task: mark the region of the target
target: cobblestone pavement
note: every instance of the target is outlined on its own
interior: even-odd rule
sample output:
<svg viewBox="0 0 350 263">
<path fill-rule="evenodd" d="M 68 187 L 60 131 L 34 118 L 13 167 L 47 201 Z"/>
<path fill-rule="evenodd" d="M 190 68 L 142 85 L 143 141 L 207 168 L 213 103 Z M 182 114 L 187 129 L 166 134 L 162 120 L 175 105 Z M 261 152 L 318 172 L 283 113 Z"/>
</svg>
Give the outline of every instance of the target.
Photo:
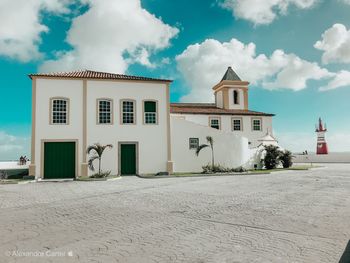
<svg viewBox="0 0 350 263">
<path fill-rule="evenodd" d="M 174 262 L 335 262 L 339 261 L 350 238 L 350 165 L 328 165 L 324 168 L 319 168 L 308 171 L 292 171 L 261 175 L 184 178 L 154 179 L 142 179 L 135 177 L 125 177 L 119 180 L 104 182 L 48 182 L 19 185 L 0 185 L 0 262 Z"/>
</svg>

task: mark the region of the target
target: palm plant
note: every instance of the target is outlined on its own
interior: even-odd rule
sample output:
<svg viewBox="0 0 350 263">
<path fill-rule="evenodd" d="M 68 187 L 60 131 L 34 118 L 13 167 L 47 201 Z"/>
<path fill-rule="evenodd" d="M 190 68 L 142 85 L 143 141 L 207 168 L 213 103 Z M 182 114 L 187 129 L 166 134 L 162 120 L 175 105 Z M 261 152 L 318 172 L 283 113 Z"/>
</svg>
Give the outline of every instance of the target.
<svg viewBox="0 0 350 263">
<path fill-rule="evenodd" d="M 105 145 L 102 145 L 98 143 L 94 143 L 96 144 L 90 145 L 87 149 L 87 154 L 90 154 L 91 150 L 92 151 L 96 152 L 90 157 L 88 161 L 88 165 L 90 170 L 93 171 L 95 170 L 93 163 L 97 158 L 98 160 L 98 174 L 101 175 L 101 160 L 103 153 L 106 148 L 113 148 L 113 145 L 109 144 Z"/>
<path fill-rule="evenodd" d="M 214 141 L 212 137 L 211 136 L 207 136 L 206 139 L 208 144 L 201 144 L 196 150 L 196 155 L 198 156 L 201 150 L 205 148 L 209 147 L 211 148 L 212 158 L 212 169 L 214 169 L 215 162 L 214 161 L 214 146 L 213 148 Z"/>
</svg>

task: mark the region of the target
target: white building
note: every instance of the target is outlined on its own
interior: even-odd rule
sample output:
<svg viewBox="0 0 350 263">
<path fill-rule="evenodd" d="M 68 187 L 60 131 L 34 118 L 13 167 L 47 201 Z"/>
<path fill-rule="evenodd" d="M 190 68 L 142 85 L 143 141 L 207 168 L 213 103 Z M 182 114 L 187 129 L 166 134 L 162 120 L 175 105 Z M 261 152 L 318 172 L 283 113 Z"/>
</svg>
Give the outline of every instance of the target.
<svg viewBox="0 0 350 263">
<path fill-rule="evenodd" d="M 170 104 L 169 89 L 171 81 L 167 80 L 98 72 L 88 70 L 64 73 L 32 74 L 32 137 L 30 175 L 34 175 L 38 178 L 73 178 L 90 174 L 88 170 L 86 148 L 93 143 L 112 144 L 115 148 L 106 150 L 102 159 L 102 170 L 109 170 L 114 174 L 143 174 L 163 172 L 200 172 L 202 166 L 210 161 L 210 151 L 204 151 L 197 157 L 194 150 L 199 144 L 205 143 L 205 137 L 210 135 L 214 138 L 216 162 L 228 167 L 245 166 L 252 166 L 252 150 L 268 130 L 272 131 L 272 115 L 248 110 L 248 82 L 242 82 L 230 67 L 221 82 L 213 88 L 216 100 L 215 104 Z"/>
<path fill-rule="evenodd" d="M 170 136 L 169 95 L 169 85 L 171 81 L 88 71 L 79 71 L 79 72 L 44 74 L 36 74 L 30 75 L 32 82 L 32 135 L 30 174 L 40 178 L 58 178 L 82 176 L 88 175 L 88 170 L 86 148 L 93 143 L 112 144 L 115 148 L 105 151 L 102 160 L 102 166 L 104 170 L 109 170 L 114 174 L 141 174 L 165 171 L 172 172 Z"/>
<path fill-rule="evenodd" d="M 215 98 L 215 103 L 172 103 L 171 106 L 172 127 L 171 125 L 172 137 L 172 147 L 174 167 L 175 171 L 187 172 L 192 171 L 201 171 L 201 166 L 210 161 L 210 151 L 204 152 L 198 157 L 189 148 L 195 149 L 199 145 L 206 142 L 206 135 L 214 136 L 215 146 L 214 150 L 217 163 L 227 167 L 235 167 L 239 166 L 252 167 L 260 161 L 259 157 L 257 153 L 258 147 L 266 136 L 272 132 L 272 118 L 275 114 L 271 114 L 249 110 L 248 99 L 248 88 L 249 82 L 242 81 L 234 71 L 229 67 L 220 82 L 212 88 Z M 184 141 L 186 137 L 191 140 L 186 143 L 193 146 L 185 148 Z M 181 121 L 193 124 L 191 125 L 181 124 Z"/>
</svg>

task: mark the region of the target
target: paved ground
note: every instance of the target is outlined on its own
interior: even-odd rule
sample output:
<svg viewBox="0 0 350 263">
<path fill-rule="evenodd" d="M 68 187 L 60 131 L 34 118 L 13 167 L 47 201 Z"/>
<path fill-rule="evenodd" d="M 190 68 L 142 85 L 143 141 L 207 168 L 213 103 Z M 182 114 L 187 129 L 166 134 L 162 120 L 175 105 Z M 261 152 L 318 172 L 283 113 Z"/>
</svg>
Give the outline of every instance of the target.
<svg viewBox="0 0 350 263">
<path fill-rule="evenodd" d="M 287 172 L 263 175 L 187 178 L 153 179 L 143 179 L 131 177 L 111 182 L 90 182 L 38 183 L 23 185 L 0 185 L 0 262 L 156 262 L 331 262 L 338 262 L 350 238 L 350 165 L 330 165 L 329 167 L 303 172 Z"/>
</svg>

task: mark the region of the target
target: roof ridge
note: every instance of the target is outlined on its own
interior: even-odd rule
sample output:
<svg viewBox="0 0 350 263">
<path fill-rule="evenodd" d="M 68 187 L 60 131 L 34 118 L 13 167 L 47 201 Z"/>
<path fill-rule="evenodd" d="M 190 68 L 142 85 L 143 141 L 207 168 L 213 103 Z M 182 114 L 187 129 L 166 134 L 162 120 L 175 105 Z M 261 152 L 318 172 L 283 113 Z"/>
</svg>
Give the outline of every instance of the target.
<svg viewBox="0 0 350 263">
<path fill-rule="evenodd" d="M 226 109 L 220 108 L 215 105 L 211 104 L 195 105 L 188 104 L 190 105 L 182 104 L 175 104 L 171 103 L 170 108 L 171 106 L 171 113 L 186 114 L 201 114 L 212 115 L 210 114 L 219 115 L 231 115 L 264 116 L 276 116 L 273 114 L 245 109 Z"/>
<path fill-rule="evenodd" d="M 163 79 L 151 77 L 146 77 L 134 75 L 129 75 L 110 72 L 97 71 L 89 69 L 83 69 L 85 70 L 65 71 L 58 72 L 36 73 L 27 75 L 31 78 L 36 76 L 38 77 L 42 76 L 43 77 L 50 77 L 73 78 L 77 78 L 98 79 L 117 79 L 124 80 L 155 81 L 172 82 L 172 80 L 167 79 Z"/>
</svg>

